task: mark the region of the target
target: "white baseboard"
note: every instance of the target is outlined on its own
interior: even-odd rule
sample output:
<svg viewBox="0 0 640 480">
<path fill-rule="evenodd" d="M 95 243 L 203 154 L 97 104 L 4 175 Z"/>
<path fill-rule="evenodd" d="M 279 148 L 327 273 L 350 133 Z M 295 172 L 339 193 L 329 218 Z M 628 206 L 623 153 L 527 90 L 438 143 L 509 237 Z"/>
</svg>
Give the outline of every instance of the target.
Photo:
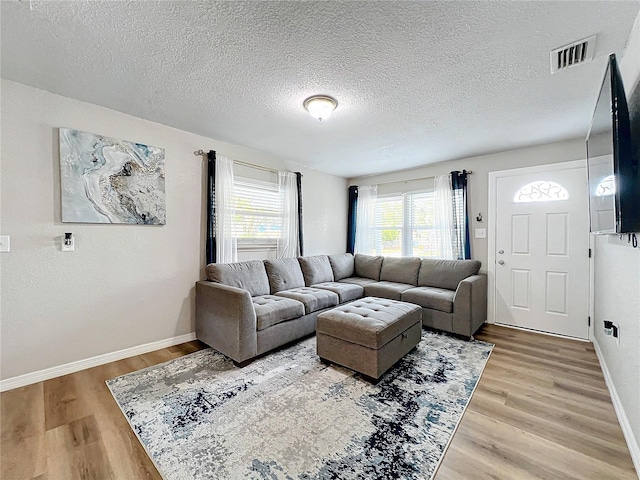
<svg viewBox="0 0 640 480">
<path fill-rule="evenodd" d="M 75 372 L 138 355 L 184 343 L 195 340 L 196 338 L 195 331 L 191 333 L 182 335 L 121 350 L 81 360 L 10 378 L 4 380 L 0 380 L 0 392 L 10 390 Z"/>
<path fill-rule="evenodd" d="M 638 476 L 640 477 L 640 448 L 632 430 L 627 416 L 622 403 L 618 395 L 614 384 L 601 350 L 595 337 L 594 336 L 593 342 L 596 354 L 599 360 L 602 369 L 606 384 L 610 393 L 611 399 L 628 447 Z"/>
</svg>

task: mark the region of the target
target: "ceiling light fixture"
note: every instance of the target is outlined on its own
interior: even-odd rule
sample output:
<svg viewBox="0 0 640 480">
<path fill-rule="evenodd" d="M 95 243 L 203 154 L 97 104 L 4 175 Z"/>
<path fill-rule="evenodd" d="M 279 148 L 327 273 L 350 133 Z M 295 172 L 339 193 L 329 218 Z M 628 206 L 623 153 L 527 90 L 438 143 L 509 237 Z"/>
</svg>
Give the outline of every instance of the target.
<svg viewBox="0 0 640 480">
<path fill-rule="evenodd" d="M 324 95 L 315 95 L 306 99 L 303 103 L 304 108 L 308 111 L 311 116 L 321 121 L 328 118 L 336 108 L 338 104 L 337 100 L 332 97 Z"/>
</svg>

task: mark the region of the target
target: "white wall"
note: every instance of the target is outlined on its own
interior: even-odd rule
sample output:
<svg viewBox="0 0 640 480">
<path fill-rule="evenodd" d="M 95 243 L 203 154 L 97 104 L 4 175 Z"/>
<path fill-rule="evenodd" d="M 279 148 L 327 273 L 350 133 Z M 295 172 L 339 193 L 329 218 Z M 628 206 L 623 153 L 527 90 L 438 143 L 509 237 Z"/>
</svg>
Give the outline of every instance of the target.
<svg viewBox="0 0 640 480">
<path fill-rule="evenodd" d="M 614 235 L 600 235 L 595 238 L 594 332 L 601 356 L 601 362 L 605 364 L 637 444 L 640 437 L 640 249 L 629 246 L 626 238 L 621 239 Z M 604 320 L 610 320 L 619 326 L 619 345 L 613 337 L 608 337 L 604 334 L 603 325 Z"/>
<path fill-rule="evenodd" d="M 272 155 L 203 137 L 19 84 L 3 80 L 1 87 L 2 142 L 0 234 L 11 235 L 11 252 L 0 254 L 1 282 L 1 379 L 6 379 L 139 345 L 194 332 L 194 283 L 204 276 L 205 165 L 201 158 L 193 155 L 194 149 L 213 149 L 228 157 L 278 169 L 299 170 Z M 166 178 L 167 224 L 163 226 L 66 224 L 60 223 L 60 180 L 57 127 L 68 127 L 166 148 Z M 307 255 L 344 252 L 346 240 L 347 180 L 301 168 L 303 174 L 304 220 Z M 60 252 L 60 238 L 64 232 L 73 232 L 76 242 L 74 254 Z"/>
<path fill-rule="evenodd" d="M 632 30 L 628 41 L 623 52 L 622 57 L 619 61 L 619 66 L 625 88 L 627 98 L 631 97 L 632 90 L 636 84 L 640 81 L 640 12 Z"/>
<path fill-rule="evenodd" d="M 594 268 L 595 274 L 594 297 L 594 325 L 595 339 L 603 366 L 609 372 L 610 388 L 615 398 L 619 403 L 616 408 L 639 475 L 640 475 L 640 450 L 637 445 L 640 441 L 640 248 L 632 248 L 624 237 L 621 241 L 617 235 L 595 236 L 595 249 Z M 633 29 L 627 46 L 619 62 L 628 100 L 632 95 L 632 88 L 640 89 L 640 14 Z M 604 320 L 611 320 L 619 326 L 619 346 L 613 338 L 604 335 L 603 324 Z"/>
<path fill-rule="evenodd" d="M 488 246 L 487 239 L 479 239 L 473 238 L 473 229 L 478 228 L 487 228 L 488 210 L 488 172 L 530 166 L 576 160 L 587 158 L 584 139 L 577 139 L 572 141 L 561 142 L 470 158 L 427 165 L 419 168 L 380 175 L 350 179 L 350 185 L 364 185 L 385 184 L 391 182 L 398 182 L 411 181 L 412 188 L 419 188 L 418 184 L 422 182 L 425 189 L 434 186 L 432 177 L 448 173 L 454 170 L 471 170 L 475 172 L 469 177 L 468 186 L 468 194 L 472 257 L 482 262 L 482 271 L 486 271 L 488 255 Z M 479 223 L 475 219 L 480 211 L 483 216 L 483 221 Z M 424 178 L 421 182 L 414 179 Z"/>
</svg>

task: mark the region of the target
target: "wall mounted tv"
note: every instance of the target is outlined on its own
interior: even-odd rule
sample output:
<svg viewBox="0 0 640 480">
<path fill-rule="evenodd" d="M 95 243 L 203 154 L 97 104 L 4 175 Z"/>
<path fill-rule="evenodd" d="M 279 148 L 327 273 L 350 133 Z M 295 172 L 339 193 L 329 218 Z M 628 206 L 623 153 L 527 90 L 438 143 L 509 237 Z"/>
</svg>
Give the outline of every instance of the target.
<svg viewBox="0 0 640 480">
<path fill-rule="evenodd" d="M 636 145 L 640 140 L 632 138 L 629 112 L 622 81 L 615 55 L 610 56 L 587 138 L 587 146 L 590 210 L 590 232 L 597 234 L 607 234 L 640 232 L 640 157 Z"/>
</svg>

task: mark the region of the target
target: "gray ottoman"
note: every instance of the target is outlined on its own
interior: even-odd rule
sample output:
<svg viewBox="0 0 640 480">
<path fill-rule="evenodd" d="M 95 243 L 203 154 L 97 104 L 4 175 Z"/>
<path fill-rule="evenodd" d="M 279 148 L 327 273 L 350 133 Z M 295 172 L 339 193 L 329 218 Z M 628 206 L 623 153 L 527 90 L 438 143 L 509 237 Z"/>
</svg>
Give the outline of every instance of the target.
<svg viewBox="0 0 640 480">
<path fill-rule="evenodd" d="M 367 297 L 336 308 L 318 315 L 316 328 L 317 354 L 324 360 L 350 368 L 373 379 L 377 379 L 420 342 L 422 326 L 422 308 L 414 304 L 374 297 Z"/>
</svg>

